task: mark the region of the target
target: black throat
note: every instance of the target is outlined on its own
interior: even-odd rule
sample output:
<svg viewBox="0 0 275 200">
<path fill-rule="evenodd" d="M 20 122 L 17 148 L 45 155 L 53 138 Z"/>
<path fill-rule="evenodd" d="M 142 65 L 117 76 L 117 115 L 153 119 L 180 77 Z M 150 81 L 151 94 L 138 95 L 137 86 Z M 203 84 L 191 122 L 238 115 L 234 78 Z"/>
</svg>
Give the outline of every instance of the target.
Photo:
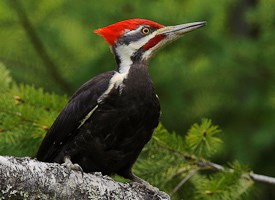
<svg viewBox="0 0 275 200">
<path fill-rule="evenodd" d="M 152 98 L 152 96 L 151 96 L 154 92 L 153 84 L 151 79 L 149 75 L 147 63 L 145 62 L 134 62 L 130 67 L 129 72 L 127 77 L 123 82 L 125 86 L 124 91 L 129 96 L 134 96 L 138 97 L 139 101 L 141 101 L 146 100 L 142 98 L 148 98 L 146 97 Z"/>
</svg>

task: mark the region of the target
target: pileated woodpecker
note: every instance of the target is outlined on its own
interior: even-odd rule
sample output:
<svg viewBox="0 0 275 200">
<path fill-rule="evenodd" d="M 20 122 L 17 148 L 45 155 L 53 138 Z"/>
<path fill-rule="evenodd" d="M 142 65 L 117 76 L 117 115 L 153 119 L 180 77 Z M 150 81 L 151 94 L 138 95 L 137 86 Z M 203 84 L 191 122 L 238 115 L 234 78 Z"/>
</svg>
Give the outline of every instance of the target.
<svg viewBox="0 0 275 200">
<path fill-rule="evenodd" d="M 165 26 L 149 20 L 141 19 L 130 19 L 113 24 L 106 27 L 95 30 L 95 32 L 104 38 L 110 46 L 115 58 L 117 65 L 117 70 L 104 73 L 97 76 L 85 83 L 71 98 L 66 106 L 57 118 L 47 133 L 41 145 L 37 154 L 37 160 L 48 162 L 64 163 L 67 168 L 83 170 L 85 172 L 101 172 L 106 175 L 118 174 L 119 175 L 137 182 L 143 182 L 143 180 L 134 175 L 131 170 L 133 165 L 145 144 L 149 141 L 153 133 L 159 122 L 160 110 L 159 101 L 148 73 L 148 61 L 155 52 L 163 46 L 168 43 L 175 40 L 184 34 L 191 31 L 204 26 L 207 22 L 198 22 L 172 26 Z"/>
</svg>

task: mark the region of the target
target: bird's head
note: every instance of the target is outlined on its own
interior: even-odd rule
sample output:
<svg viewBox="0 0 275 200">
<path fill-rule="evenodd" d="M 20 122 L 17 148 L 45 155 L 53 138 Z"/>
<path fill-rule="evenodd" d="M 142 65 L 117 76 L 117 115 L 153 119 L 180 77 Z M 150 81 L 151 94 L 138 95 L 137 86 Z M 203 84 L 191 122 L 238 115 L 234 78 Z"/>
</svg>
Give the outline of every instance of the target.
<svg viewBox="0 0 275 200">
<path fill-rule="evenodd" d="M 173 26 L 165 26 L 149 20 L 143 19 L 128 19 L 130 20 L 121 21 L 103 28 L 100 28 L 94 31 L 104 38 L 112 48 L 113 52 L 115 55 L 119 64 L 123 63 L 128 64 L 132 64 L 129 62 L 138 61 L 147 61 L 153 54 L 155 52 L 166 44 L 171 42 L 175 40 L 186 33 L 206 25 L 206 22 L 199 22 L 189 23 Z"/>
</svg>

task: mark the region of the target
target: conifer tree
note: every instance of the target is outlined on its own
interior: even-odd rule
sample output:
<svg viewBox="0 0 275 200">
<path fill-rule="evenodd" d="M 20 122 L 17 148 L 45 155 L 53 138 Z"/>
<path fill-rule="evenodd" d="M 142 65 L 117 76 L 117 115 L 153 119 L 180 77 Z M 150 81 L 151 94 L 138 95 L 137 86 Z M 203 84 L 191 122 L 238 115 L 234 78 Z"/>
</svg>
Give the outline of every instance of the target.
<svg viewBox="0 0 275 200">
<path fill-rule="evenodd" d="M 160 124 L 156 130 L 151 140 L 145 147 L 137 162 L 134 167 L 135 173 L 171 195 L 173 199 L 234 199 L 248 199 L 253 192 L 253 176 L 250 176 L 250 169 L 236 161 L 225 166 L 218 165 L 210 161 L 213 155 L 222 149 L 222 141 L 220 137 L 221 130 L 208 119 L 204 119 L 199 123 L 192 125 L 185 138 L 175 133 L 170 133 Z M 50 125 L 68 100 L 66 96 L 51 94 L 33 86 L 17 84 L 11 78 L 9 72 L 2 63 L 0 65 L 0 89 L 1 93 L 0 100 L 0 155 L 23 156 L 29 156 L 34 157 L 40 143 Z M 125 181 L 118 177 L 113 177 L 119 181 Z"/>
</svg>

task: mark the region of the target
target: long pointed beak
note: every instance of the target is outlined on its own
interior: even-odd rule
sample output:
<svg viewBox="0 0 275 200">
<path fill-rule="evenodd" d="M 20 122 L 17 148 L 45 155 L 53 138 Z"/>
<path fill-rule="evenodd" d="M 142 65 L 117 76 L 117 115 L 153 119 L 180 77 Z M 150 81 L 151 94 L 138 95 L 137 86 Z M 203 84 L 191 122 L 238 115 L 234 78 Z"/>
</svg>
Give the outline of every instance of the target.
<svg viewBox="0 0 275 200">
<path fill-rule="evenodd" d="M 144 46 L 147 51 L 145 52 L 144 57 L 144 58 L 149 59 L 153 54 L 155 52 L 159 49 L 177 39 L 186 33 L 190 32 L 194 30 L 202 27 L 206 25 L 208 23 L 204 21 L 202 22 L 197 22 L 189 23 L 173 26 L 166 26 L 157 30 L 154 33 L 153 38 L 150 39 Z M 151 49 L 150 51 L 147 49 Z"/>
<path fill-rule="evenodd" d="M 204 21 L 202 22 L 197 22 L 189 23 L 173 26 L 167 26 L 158 30 L 158 34 L 162 35 L 166 35 L 167 37 L 172 39 L 176 39 L 181 36 L 196 29 L 200 28 L 206 25 L 208 23 Z"/>
</svg>

